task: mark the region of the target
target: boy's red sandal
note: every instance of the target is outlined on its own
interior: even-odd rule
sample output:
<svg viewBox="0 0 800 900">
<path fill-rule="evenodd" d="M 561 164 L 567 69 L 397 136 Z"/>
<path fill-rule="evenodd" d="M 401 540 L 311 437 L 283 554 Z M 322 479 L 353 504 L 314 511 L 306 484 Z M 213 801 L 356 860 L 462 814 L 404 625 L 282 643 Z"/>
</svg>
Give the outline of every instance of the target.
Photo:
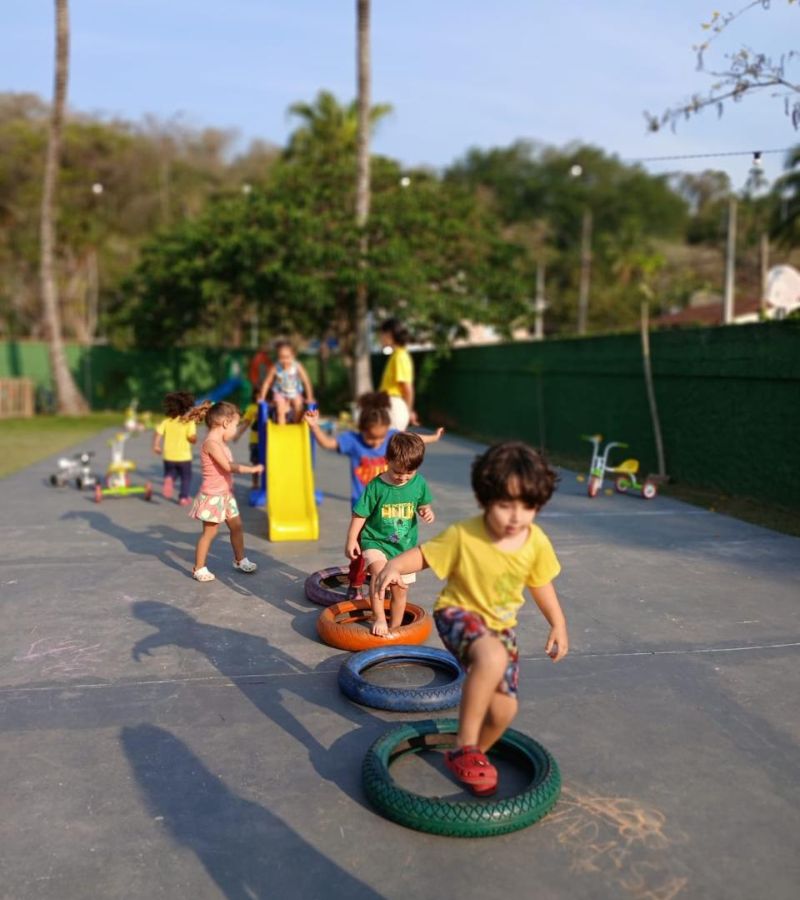
<svg viewBox="0 0 800 900">
<path fill-rule="evenodd" d="M 486 755 L 476 746 L 472 745 L 445 752 L 445 763 L 447 767 L 458 780 L 472 791 L 476 796 L 487 796 L 492 794 L 496 791 L 498 780 L 497 770 L 489 761 Z"/>
</svg>

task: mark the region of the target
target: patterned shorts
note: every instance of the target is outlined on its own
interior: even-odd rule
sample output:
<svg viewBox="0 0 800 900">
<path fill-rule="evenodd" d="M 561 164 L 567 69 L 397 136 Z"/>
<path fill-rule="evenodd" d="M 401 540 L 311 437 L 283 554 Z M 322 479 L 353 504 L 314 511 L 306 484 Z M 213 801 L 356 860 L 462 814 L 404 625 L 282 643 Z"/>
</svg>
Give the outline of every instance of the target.
<svg viewBox="0 0 800 900">
<path fill-rule="evenodd" d="M 500 688 L 502 692 L 516 698 L 518 689 L 519 671 L 519 654 L 516 633 L 512 628 L 498 631 L 489 628 L 479 614 L 457 607 L 450 606 L 434 611 L 434 620 L 441 639 L 447 648 L 459 661 L 463 668 L 467 669 L 469 661 L 468 654 L 472 642 L 485 635 L 491 635 L 499 640 L 508 652 L 509 660 Z"/>
<path fill-rule="evenodd" d="M 189 514 L 193 518 L 206 522 L 218 524 L 230 519 L 238 517 L 240 513 L 235 497 L 231 494 L 208 495 L 200 492 L 195 498 Z"/>
</svg>

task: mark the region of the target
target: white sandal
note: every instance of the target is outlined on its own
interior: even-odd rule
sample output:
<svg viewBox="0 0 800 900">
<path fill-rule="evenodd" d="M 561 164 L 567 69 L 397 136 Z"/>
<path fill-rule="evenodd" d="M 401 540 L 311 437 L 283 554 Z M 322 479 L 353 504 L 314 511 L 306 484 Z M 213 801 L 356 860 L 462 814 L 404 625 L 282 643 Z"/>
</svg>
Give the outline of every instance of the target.
<svg viewBox="0 0 800 900">
<path fill-rule="evenodd" d="M 209 582 L 215 580 L 215 575 L 209 571 L 207 567 L 205 566 L 193 571 L 193 578 L 200 582 Z"/>
<path fill-rule="evenodd" d="M 233 569 L 249 574 L 255 572 L 257 569 L 257 564 L 250 561 L 247 557 L 244 557 L 239 561 L 234 560 L 233 565 Z"/>
</svg>

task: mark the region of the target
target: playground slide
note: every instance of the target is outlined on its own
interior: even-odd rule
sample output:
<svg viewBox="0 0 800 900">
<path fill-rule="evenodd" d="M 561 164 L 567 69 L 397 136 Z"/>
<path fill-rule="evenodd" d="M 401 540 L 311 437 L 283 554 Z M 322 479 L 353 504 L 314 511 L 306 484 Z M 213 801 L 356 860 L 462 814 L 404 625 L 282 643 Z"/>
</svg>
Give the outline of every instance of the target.
<svg viewBox="0 0 800 900">
<path fill-rule="evenodd" d="M 319 521 L 315 496 L 310 433 L 307 423 L 280 425 L 267 421 L 267 508 L 269 535 L 270 541 L 286 541 L 319 540 Z"/>
<path fill-rule="evenodd" d="M 235 376 L 230 378 L 205 394 L 197 398 L 198 402 L 209 400 L 213 403 L 219 402 L 233 394 L 240 388 L 243 382 L 241 376 Z"/>
</svg>

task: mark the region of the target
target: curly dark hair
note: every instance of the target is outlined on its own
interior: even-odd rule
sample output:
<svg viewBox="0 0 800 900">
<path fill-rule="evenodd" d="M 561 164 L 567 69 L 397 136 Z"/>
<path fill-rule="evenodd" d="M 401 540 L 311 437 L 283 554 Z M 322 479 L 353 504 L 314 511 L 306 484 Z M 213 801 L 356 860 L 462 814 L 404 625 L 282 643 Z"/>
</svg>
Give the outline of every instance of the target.
<svg viewBox="0 0 800 900">
<path fill-rule="evenodd" d="M 390 411 L 390 402 L 389 395 L 384 391 L 367 392 L 358 398 L 358 405 L 360 410 L 358 420 L 358 432 L 363 432 L 376 426 L 389 426 L 391 422 Z"/>
<path fill-rule="evenodd" d="M 475 496 L 482 507 L 487 507 L 494 502 L 505 500 L 520 500 L 529 508 L 539 509 L 547 503 L 554 492 L 558 476 L 541 453 L 522 442 L 510 441 L 494 445 L 475 459 L 472 466 L 471 483 Z"/>
<path fill-rule="evenodd" d="M 169 418 L 178 418 L 184 416 L 188 411 L 192 409 L 195 403 L 195 398 L 193 394 L 180 391 L 166 394 L 163 401 L 163 408 L 165 415 Z"/>
</svg>

